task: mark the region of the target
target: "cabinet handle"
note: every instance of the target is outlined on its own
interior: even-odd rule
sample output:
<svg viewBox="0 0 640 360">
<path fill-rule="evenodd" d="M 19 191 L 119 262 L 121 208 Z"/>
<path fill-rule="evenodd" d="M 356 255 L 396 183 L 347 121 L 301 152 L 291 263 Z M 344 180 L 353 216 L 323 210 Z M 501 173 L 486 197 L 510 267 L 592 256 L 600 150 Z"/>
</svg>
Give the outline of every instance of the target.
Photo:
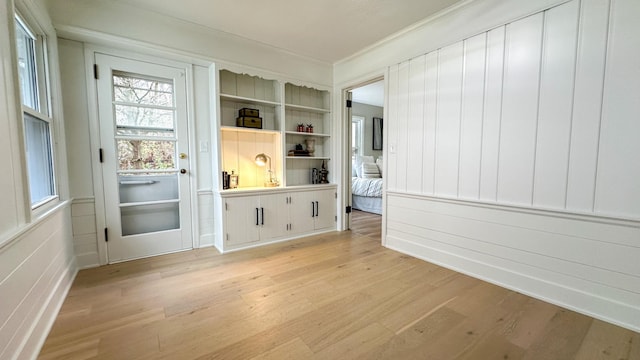
<svg viewBox="0 0 640 360">
<path fill-rule="evenodd" d="M 259 208 L 261 209 L 261 225 L 264 225 L 264 209 L 263 207 Z"/>
<path fill-rule="evenodd" d="M 312 200 L 311 205 L 312 203 L 312 217 L 315 217 L 315 204 Z"/>
<path fill-rule="evenodd" d="M 260 225 L 259 224 L 259 210 L 258 208 L 254 208 L 256 209 L 256 226 Z"/>
<path fill-rule="evenodd" d="M 315 201 L 316 209 L 315 217 L 316 215 L 316 217 L 319 216 L 319 202 L 317 201 Z"/>
</svg>

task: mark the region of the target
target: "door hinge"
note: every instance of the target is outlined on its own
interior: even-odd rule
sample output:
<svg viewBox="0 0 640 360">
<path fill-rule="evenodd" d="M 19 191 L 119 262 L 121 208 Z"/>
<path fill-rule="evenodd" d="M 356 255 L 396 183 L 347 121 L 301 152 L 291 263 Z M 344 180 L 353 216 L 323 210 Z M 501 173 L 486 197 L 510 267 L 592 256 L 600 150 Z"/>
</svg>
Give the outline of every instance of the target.
<svg viewBox="0 0 640 360">
<path fill-rule="evenodd" d="M 108 228 L 104 228 L 104 232 L 105 242 L 108 242 Z"/>
<path fill-rule="evenodd" d="M 352 108 L 352 100 L 346 100 L 346 107 L 348 108 Z"/>
<path fill-rule="evenodd" d="M 346 213 L 348 214 L 352 212 L 352 208 L 351 206 L 347 206 L 346 209 Z"/>
<path fill-rule="evenodd" d="M 102 160 L 104 160 L 103 155 L 103 150 L 101 147 L 99 150 L 99 162 L 101 163 L 105 162 Z"/>
<path fill-rule="evenodd" d="M 98 72 L 98 65 L 96 64 L 94 64 L 93 69 L 94 74 L 94 78 L 97 80 L 99 79 Z"/>
</svg>

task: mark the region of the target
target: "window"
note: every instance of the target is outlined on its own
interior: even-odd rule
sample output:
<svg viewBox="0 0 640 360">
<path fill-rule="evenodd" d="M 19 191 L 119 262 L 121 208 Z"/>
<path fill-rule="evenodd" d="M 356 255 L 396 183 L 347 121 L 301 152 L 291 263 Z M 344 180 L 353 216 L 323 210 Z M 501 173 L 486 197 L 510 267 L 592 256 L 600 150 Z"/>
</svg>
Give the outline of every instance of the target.
<svg viewBox="0 0 640 360">
<path fill-rule="evenodd" d="M 351 138 L 352 152 L 352 157 L 354 158 L 358 155 L 363 155 L 362 150 L 363 152 L 363 142 L 362 144 L 363 134 L 362 136 L 363 129 L 364 117 L 358 116 L 352 116 L 352 129 L 351 133 L 352 139 Z"/>
<path fill-rule="evenodd" d="M 51 126 L 51 119 L 49 115 L 49 108 L 46 65 L 44 36 L 36 34 L 33 30 L 20 16 L 16 15 L 15 19 L 16 35 L 16 46 L 18 61 L 18 71 L 23 114 L 23 123 L 31 203 L 33 209 L 56 197 Z"/>
</svg>

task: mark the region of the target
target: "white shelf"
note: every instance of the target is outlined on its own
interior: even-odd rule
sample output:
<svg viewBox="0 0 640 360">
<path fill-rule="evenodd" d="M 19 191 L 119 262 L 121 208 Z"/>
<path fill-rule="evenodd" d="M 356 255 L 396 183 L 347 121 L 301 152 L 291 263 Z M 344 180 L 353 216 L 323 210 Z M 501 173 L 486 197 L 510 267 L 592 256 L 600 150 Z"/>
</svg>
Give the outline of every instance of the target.
<svg viewBox="0 0 640 360">
<path fill-rule="evenodd" d="M 259 129 L 242 127 L 228 126 L 222 126 L 220 127 L 221 131 L 240 132 L 258 133 L 279 134 L 280 134 L 280 131 L 276 130 L 264 129 Z"/>
<path fill-rule="evenodd" d="M 286 131 L 285 133 L 288 135 L 308 136 L 319 137 L 329 137 L 332 136 L 328 134 L 316 133 L 299 132 L 295 131 Z"/>
<path fill-rule="evenodd" d="M 317 113 L 330 113 L 330 109 L 319 108 L 304 106 L 292 104 L 285 104 L 286 109 L 294 110 L 310 112 Z"/>
<path fill-rule="evenodd" d="M 285 158 L 289 159 L 300 160 L 330 160 L 330 157 L 324 157 L 306 156 L 288 156 Z"/>
<path fill-rule="evenodd" d="M 256 99 L 226 94 L 220 94 L 220 99 L 223 100 L 227 100 L 244 103 L 251 104 L 258 104 L 270 106 L 274 106 L 273 107 L 282 105 L 278 102 L 275 102 L 266 100 Z"/>
</svg>

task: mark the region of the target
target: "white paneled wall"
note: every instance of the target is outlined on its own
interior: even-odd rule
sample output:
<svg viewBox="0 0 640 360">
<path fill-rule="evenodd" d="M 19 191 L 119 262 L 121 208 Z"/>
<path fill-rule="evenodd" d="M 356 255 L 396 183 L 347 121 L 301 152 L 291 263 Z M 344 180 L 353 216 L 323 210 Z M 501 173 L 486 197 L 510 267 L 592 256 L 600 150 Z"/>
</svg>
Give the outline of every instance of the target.
<svg viewBox="0 0 640 360">
<path fill-rule="evenodd" d="M 387 162 L 386 245 L 419 257 L 630 328 L 640 330 L 640 177 L 640 24 L 640 0 L 572 0 L 389 67 L 388 81 Z"/>
<path fill-rule="evenodd" d="M 71 213 L 74 249 L 77 263 L 79 269 L 95 267 L 100 265 L 100 259 L 98 254 L 96 220 L 95 203 L 93 198 L 85 198 L 81 199 L 74 199 L 71 209 Z"/>
<path fill-rule="evenodd" d="M 214 245 L 215 228 L 214 221 L 214 199 L 213 192 L 209 190 L 205 191 L 199 190 L 197 195 L 199 227 L 198 231 L 199 235 L 199 243 L 197 247 L 208 247 Z"/>
<path fill-rule="evenodd" d="M 71 242 L 70 208 L 63 204 L 35 224 L 30 225 L 28 229 L 16 237 L 10 244 L 0 248 L 0 317 L 0 359 L 35 358 L 59 310 L 76 273 L 76 269 Z"/>
<path fill-rule="evenodd" d="M 479 206 L 471 203 L 392 193 L 388 197 L 386 246 L 415 256 L 516 290 L 629 328 L 636 331 L 640 331 L 640 267 L 636 264 L 640 254 L 640 227 L 624 222 L 598 222 L 592 218 L 559 215 L 555 216 L 543 211 L 522 211 L 496 206 Z"/>
<path fill-rule="evenodd" d="M 628 77 L 640 78 L 637 61 L 640 57 L 640 41 L 637 36 L 628 36 L 637 25 L 628 13 L 640 13 L 633 1 L 616 1 L 611 14 L 617 20 L 609 21 L 609 9 L 602 0 L 574 0 L 393 66 L 389 73 L 389 108 L 388 141 L 389 165 L 388 190 L 460 199 L 635 219 L 640 219 L 640 162 L 636 154 L 640 153 L 640 123 L 635 115 L 640 114 L 640 86 Z M 610 21 L 613 25 L 609 34 L 607 26 Z M 610 50 L 605 54 L 609 37 Z"/>
<path fill-rule="evenodd" d="M 640 95 L 640 35 L 640 0 L 612 0 L 611 4 L 609 25 L 610 29 L 606 59 L 602 115 L 596 177 L 595 212 L 601 214 L 640 218 Z"/>
</svg>

